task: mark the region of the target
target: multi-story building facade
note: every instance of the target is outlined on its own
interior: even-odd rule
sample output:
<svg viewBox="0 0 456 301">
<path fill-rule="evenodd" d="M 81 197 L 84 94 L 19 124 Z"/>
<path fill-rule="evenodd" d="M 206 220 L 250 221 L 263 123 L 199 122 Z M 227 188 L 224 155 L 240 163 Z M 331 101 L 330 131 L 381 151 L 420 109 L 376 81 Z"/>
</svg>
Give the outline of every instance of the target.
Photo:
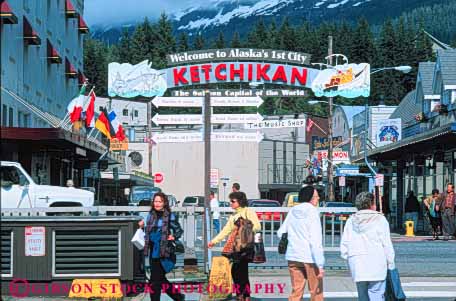
<svg viewBox="0 0 456 301">
<path fill-rule="evenodd" d="M 83 76 L 83 43 L 84 35 L 88 29 L 82 17 L 84 6 L 84 0 L 60 0 L 56 1 L 48 0 L 37 1 L 17 0 L 2 1 L 2 16 L 11 14 L 10 22 L 3 20 L 1 27 L 1 68 L 2 104 L 1 125 L 11 127 L 40 128 L 49 127 L 48 123 L 22 105 L 8 93 L 4 89 L 8 90 L 41 110 L 61 119 L 65 116 L 67 104 L 78 92 Z"/>
</svg>

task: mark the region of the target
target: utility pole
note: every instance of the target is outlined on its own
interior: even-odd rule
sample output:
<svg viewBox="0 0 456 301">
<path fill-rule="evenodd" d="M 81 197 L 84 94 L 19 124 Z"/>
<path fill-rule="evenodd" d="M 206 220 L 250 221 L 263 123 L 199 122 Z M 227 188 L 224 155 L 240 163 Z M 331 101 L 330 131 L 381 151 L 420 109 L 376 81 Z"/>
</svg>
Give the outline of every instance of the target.
<svg viewBox="0 0 456 301">
<path fill-rule="evenodd" d="M 152 101 L 148 101 L 150 102 L 147 102 L 147 133 L 146 135 L 148 143 L 148 157 L 149 165 L 148 167 L 149 171 L 149 175 L 152 176 L 152 138 L 151 140 L 152 134 Z"/>
<path fill-rule="evenodd" d="M 209 230 L 210 231 L 211 214 L 210 207 L 210 179 L 211 157 L 211 114 L 210 91 L 205 91 L 203 111 L 204 125 L 203 129 L 204 133 L 203 135 L 204 139 L 204 212 L 203 216 L 204 220 L 203 226 L 204 260 L 204 271 L 208 272 L 209 249 L 207 248 L 208 240 L 210 236 Z"/>
<path fill-rule="evenodd" d="M 327 173 L 328 179 L 328 201 L 334 201 L 335 199 L 334 191 L 333 168 L 333 162 L 332 164 L 333 158 L 333 127 L 332 123 L 333 111 L 333 97 L 329 97 L 328 101 L 329 105 L 328 135 L 329 146 L 328 151 L 328 175 Z M 328 40 L 328 64 L 332 66 L 333 44 L 333 37 L 329 35 Z"/>
</svg>

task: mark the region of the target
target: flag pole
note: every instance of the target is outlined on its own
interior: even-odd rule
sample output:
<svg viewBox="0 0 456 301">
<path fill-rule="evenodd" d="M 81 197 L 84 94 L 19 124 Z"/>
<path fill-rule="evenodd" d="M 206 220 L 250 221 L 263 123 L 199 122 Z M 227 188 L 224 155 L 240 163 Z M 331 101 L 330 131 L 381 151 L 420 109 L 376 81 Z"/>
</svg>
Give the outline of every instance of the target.
<svg viewBox="0 0 456 301">
<path fill-rule="evenodd" d="M 70 114 L 71 113 L 67 112 L 63 119 L 61 121 L 58 125 L 58 127 L 62 127 L 67 123 L 67 119 L 68 119 Z M 81 88 L 79 92 L 80 94 L 80 92 L 82 89 L 82 88 L 87 86 L 88 84 L 88 80 L 86 79 Z"/>
</svg>

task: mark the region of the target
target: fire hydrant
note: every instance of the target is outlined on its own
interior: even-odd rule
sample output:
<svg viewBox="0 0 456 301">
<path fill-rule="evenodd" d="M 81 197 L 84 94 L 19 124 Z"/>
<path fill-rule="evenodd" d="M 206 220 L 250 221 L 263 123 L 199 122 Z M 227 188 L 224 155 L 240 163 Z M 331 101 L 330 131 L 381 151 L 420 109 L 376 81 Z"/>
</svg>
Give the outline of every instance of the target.
<svg viewBox="0 0 456 301">
<path fill-rule="evenodd" d="M 415 236 L 414 233 L 414 222 L 412 221 L 406 221 L 405 224 L 406 231 L 405 236 L 409 237 L 413 237 Z"/>
</svg>

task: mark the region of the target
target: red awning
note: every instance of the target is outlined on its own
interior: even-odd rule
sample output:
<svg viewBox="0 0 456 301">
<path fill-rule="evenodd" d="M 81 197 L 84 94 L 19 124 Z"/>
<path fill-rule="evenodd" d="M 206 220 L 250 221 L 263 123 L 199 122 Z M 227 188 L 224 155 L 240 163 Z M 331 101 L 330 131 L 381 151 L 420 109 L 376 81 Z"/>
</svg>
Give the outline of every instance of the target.
<svg viewBox="0 0 456 301">
<path fill-rule="evenodd" d="M 68 59 L 69 58 L 65 58 L 65 73 L 68 78 L 76 78 L 78 75 L 75 68 L 74 67 Z"/>
<path fill-rule="evenodd" d="M 66 0 L 65 11 L 65 15 L 66 13 L 67 18 L 77 18 L 78 16 L 78 14 L 75 9 L 73 5 L 70 0 Z"/>
<path fill-rule="evenodd" d="M 41 44 L 41 40 L 36 31 L 34 30 L 33 29 L 26 17 L 24 15 L 23 20 L 23 32 L 24 44 L 27 45 L 39 45 Z"/>
<path fill-rule="evenodd" d="M 18 22 L 17 16 L 13 13 L 9 5 L 6 0 L 5 0 L 1 2 L 0 9 L 0 15 L 1 23 L 4 24 L 17 24 Z"/>
<path fill-rule="evenodd" d="M 87 79 L 83 73 L 79 70 L 78 73 L 78 82 L 81 87 L 84 83 L 85 83 Z"/>
<path fill-rule="evenodd" d="M 47 40 L 47 58 L 50 63 L 59 64 L 63 61 L 62 60 L 58 52 L 53 46 L 50 42 L 48 38 Z"/>
<path fill-rule="evenodd" d="M 79 16 L 79 18 L 78 29 L 80 33 L 85 34 L 89 32 L 89 29 L 87 25 L 83 19 L 82 16 Z"/>
</svg>

